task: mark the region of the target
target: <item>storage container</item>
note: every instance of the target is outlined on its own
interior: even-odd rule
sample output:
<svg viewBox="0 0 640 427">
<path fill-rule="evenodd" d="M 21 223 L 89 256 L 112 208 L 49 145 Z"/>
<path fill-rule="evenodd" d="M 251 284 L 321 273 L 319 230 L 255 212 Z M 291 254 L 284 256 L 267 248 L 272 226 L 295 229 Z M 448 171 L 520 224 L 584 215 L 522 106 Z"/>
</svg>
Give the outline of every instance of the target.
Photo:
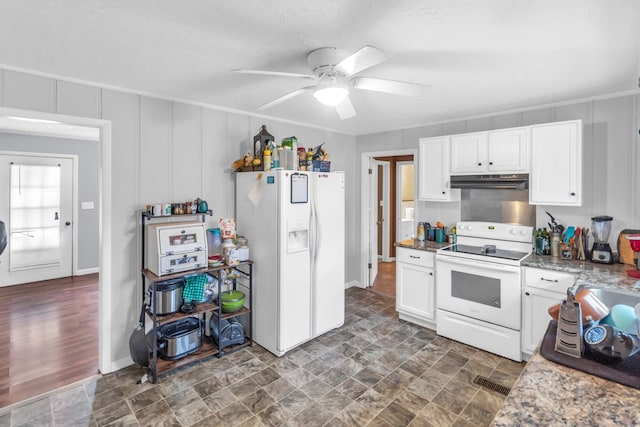
<svg viewBox="0 0 640 427">
<path fill-rule="evenodd" d="M 146 239 L 145 246 L 145 267 L 158 276 L 207 267 L 207 245 L 205 229 L 205 224 L 200 222 L 184 222 L 178 223 L 147 224 L 145 232 Z"/>
</svg>

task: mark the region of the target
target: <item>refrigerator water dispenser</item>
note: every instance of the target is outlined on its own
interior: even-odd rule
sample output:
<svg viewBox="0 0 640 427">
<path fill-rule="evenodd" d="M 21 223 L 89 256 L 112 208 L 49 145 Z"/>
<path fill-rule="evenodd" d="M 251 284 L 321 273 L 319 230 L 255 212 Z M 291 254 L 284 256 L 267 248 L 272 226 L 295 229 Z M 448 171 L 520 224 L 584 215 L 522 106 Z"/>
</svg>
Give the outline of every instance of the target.
<svg viewBox="0 0 640 427">
<path fill-rule="evenodd" d="M 294 221 L 288 224 L 287 251 L 289 253 L 304 251 L 309 249 L 309 232 L 307 224 L 301 224 L 298 222 Z"/>
</svg>

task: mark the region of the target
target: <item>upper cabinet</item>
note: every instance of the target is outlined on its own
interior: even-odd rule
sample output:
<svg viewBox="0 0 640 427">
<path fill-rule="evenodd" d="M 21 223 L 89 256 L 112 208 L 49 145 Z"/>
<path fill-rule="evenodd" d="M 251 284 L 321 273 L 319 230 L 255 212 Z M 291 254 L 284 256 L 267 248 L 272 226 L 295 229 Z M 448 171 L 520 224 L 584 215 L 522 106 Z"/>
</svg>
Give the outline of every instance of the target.
<svg viewBox="0 0 640 427">
<path fill-rule="evenodd" d="M 450 189 L 450 137 L 446 136 L 445 137 L 423 138 L 419 139 L 418 178 L 418 196 L 419 200 L 428 201 L 454 201 L 460 199 L 460 189 Z"/>
<path fill-rule="evenodd" d="M 478 132 L 451 136 L 451 174 L 476 174 L 481 173 L 487 170 L 487 132 Z"/>
<path fill-rule="evenodd" d="M 530 126 L 531 156 L 530 188 L 529 192 L 530 204 L 576 206 L 582 206 L 582 120 L 575 120 Z"/>
<path fill-rule="evenodd" d="M 438 137 L 424 138 L 419 139 L 419 173 L 418 177 L 419 193 L 419 200 L 430 201 L 460 201 L 460 190 L 450 188 L 450 175 L 456 175 L 529 173 L 529 203 L 545 205 L 582 206 L 582 120 L 574 120 L 523 127 Z"/>
<path fill-rule="evenodd" d="M 527 127 L 455 135 L 451 137 L 451 173 L 456 175 L 492 173 L 528 173 L 528 160 Z"/>
</svg>

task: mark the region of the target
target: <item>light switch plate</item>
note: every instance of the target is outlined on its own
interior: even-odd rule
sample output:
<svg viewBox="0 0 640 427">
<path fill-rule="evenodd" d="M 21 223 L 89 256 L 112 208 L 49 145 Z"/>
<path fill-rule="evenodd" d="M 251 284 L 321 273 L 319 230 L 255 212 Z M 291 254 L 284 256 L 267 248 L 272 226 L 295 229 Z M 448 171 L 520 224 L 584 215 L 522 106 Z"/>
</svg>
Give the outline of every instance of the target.
<svg viewBox="0 0 640 427">
<path fill-rule="evenodd" d="M 92 201 L 88 201 L 90 202 L 82 202 L 81 205 L 81 209 L 84 210 L 89 210 L 94 209 L 94 202 Z"/>
</svg>

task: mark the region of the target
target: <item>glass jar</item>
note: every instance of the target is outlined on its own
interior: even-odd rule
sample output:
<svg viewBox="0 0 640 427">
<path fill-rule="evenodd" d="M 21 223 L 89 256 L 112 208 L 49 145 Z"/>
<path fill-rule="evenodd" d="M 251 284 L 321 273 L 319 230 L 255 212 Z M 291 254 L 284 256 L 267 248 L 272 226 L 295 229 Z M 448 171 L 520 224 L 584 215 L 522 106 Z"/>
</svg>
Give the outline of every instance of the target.
<svg viewBox="0 0 640 427">
<path fill-rule="evenodd" d="M 240 236 L 238 236 L 236 240 L 236 247 L 238 260 L 241 262 L 249 260 L 249 248 L 248 241 L 249 240 L 244 237 Z"/>
<path fill-rule="evenodd" d="M 233 241 L 233 239 L 224 239 L 222 246 L 222 255 L 224 260 L 227 265 L 237 265 L 238 263 L 236 251 L 236 246 Z"/>
</svg>

